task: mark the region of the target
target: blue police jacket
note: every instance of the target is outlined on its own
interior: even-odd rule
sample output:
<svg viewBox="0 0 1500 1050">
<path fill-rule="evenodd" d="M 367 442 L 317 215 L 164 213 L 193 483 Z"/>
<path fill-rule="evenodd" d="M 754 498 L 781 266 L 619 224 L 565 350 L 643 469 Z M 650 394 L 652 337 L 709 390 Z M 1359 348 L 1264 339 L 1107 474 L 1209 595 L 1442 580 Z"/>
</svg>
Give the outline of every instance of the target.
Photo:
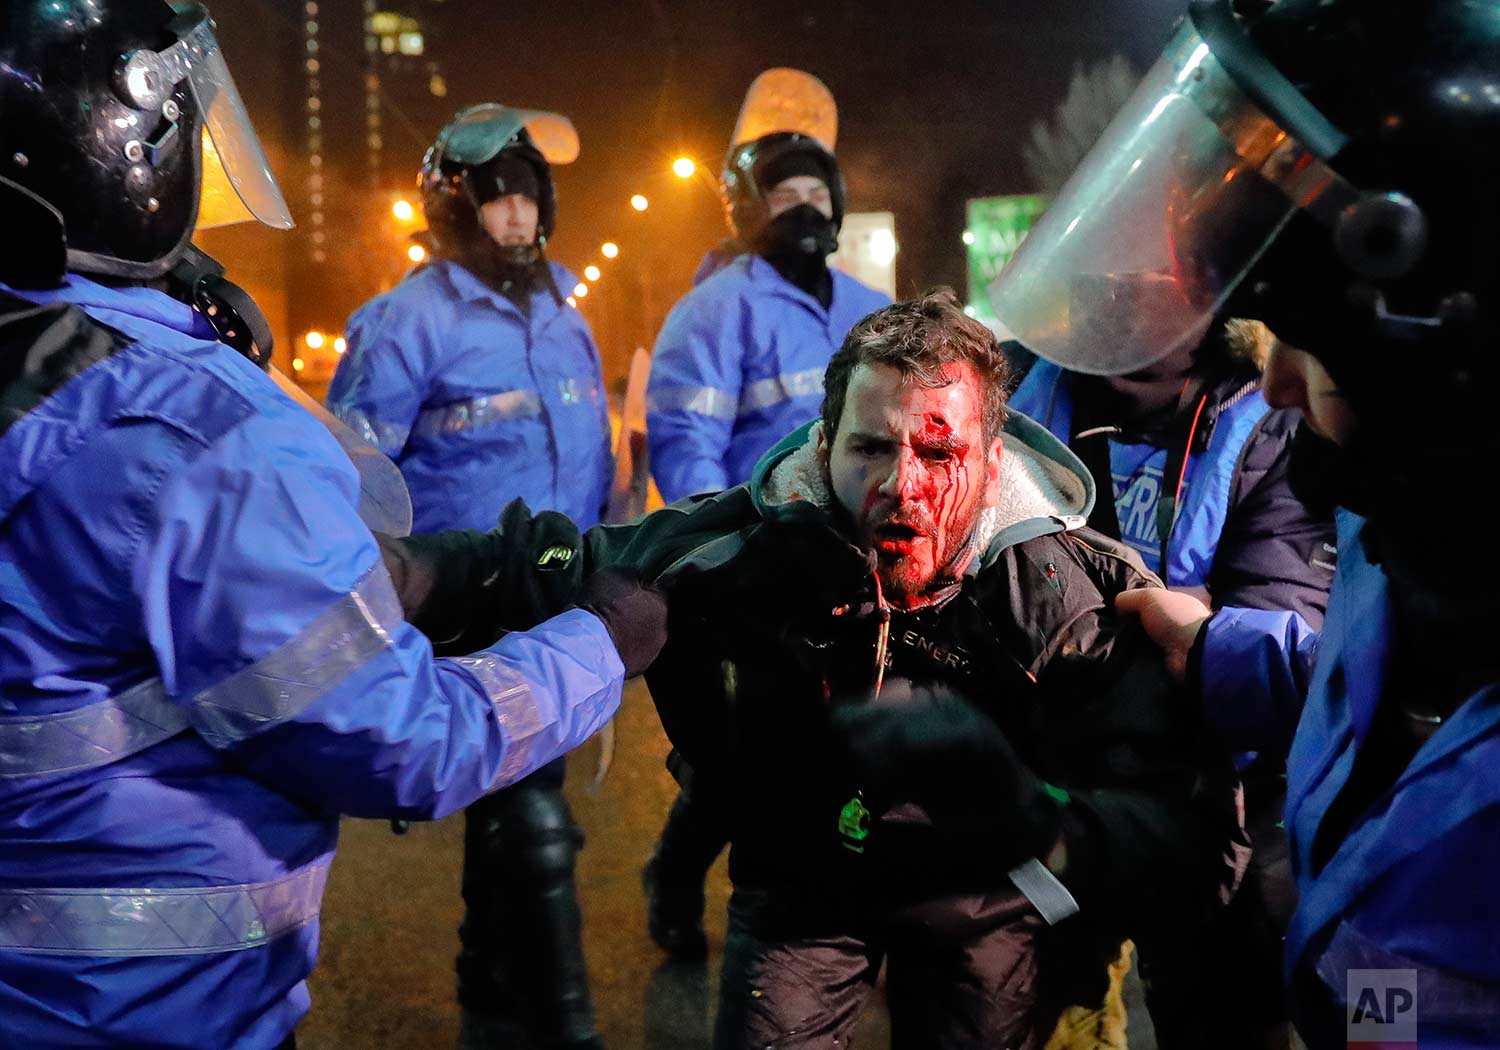
<svg viewBox="0 0 1500 1050">
<path fill-rule="evenodd" d="M 75 276 L 60 291 L 11 293 L 36 303 L 78 305 L 12 313 L 0 333 L 46 377 L 56 351 L 73 374 L 51 390 L 14 383 L 0 431 L 0 1037 L 4 1046 L 276 1048 L 307 1010 L 321 896 L 337 840 L 339 815 L 439 817 L 522 777 L 584 740 L 617 710 L 624 670 L 599 619 L 576 610 L 464 659 L 434 659 L 429 643 L 405 621 L 373 537 L 356 515 L 358 476 L 333 437 L 246 360 L 217 342 L 199 314 L 151 289 L 108 289 Z"/>
<path fill-rule="evenodd" d="M 1475 693 L 1424 743 L 1395 783 L 1358 818 L 1321 868 L 1312 859 L 1315 834 L 1346 783 L 1386 687 L 1393 623 L 1387 577 L 1365 557 L 1358 535 L 1364 522 L 1352 515 L 1339 516 L 1339 566 L 1322 635 L 1314 636 L 1278 615 L 1260 612 L 1216 616 L 1206 627 L 1203 652 L 1204 690 L 1239 689 L 1239 709 L 1259 712 L 1258 732 L 1271 732 L 1302 712 L 1288 760 L 1288 797 L 1285 817 L 1300 900 L 1287 937 L 1287 966 L 1305 1016 L 1315 1019 L 1302 1030 L 1312 1050 L 1355 1041 L 1343 1007 L 1351 1002 L 1382 1007 L 1382 1023 L 1415 1022 L 1417 1039 L 1406 1039 L 1396 1028 L 1370 1032 L 1390 1045 L 1476 1050 L 1500 1044 L 1500 895 L 1494 891 L 1500 848 L 1500 688 L 1492 684 Z M 1413 992 L 1412 1009 L 1391 1017 L 1388 985 Z"/>
<path fill-rule="evenodd" d="M 411 491 L 415 532 L 493 528 L 504 505 L 521 496 L 532 509 L 561 511 L 585 529 L 599 522 L 613 474 L 608 409 L 598 352 L 583 316 L 574 307 L 557 305 L 549 289 L 534 289 L 528 314 L 456 262 L 439 258 L 356 311 L 348 327 L 348 351 L 340 362 L 329 390 L 328 408 L 398 462 Z M 550 263 L 558 287 L 571 288 L 577 281 L 562 265 Z"/>
<path fill-rule="evenodd" d="M 1170 499 L 1176 492 L 1178 478 L 1164 478 L 1169 449 L 1110 441 L 1110 463 L 1121 540 L 1138 552 L 1148 567 L 1172 587 L 1205 587 L 1230 508 L 1232 491 L 1242 450 L 1270 409 L 1259 390 L 1252 390 L 1221 410 L 1206 450 L 1188 454 L 1174 524 L 1168 537 L 1166 565 L 1162 561 L 1162 540 L 1158 527 L 1157 506 L 1164 492 Z M 1072 440 L 1072 399 L 1068 373 L 1049 361 L 1037 361 L 1010 399 L 1010 406 L 1044 425 L 1066 444 Z"/>
<path fill-rule="evenodd" d="M 849 330 L 866 315 L 891 303 L 888 297 L 833 269 L 833 293 L 829 309 L 782 277 L 768 262 L 754 254 L 737 256 L 689 292 L 671 310 L 655 345 L 649 384 L 647 428 L 652 471 L 663 498 L 669 503 L 696 493 L 722 490 L 748 480 L 758 459 L 782 437 L 817 415 L 821 407 L 824 371 Z"/>
</svg>

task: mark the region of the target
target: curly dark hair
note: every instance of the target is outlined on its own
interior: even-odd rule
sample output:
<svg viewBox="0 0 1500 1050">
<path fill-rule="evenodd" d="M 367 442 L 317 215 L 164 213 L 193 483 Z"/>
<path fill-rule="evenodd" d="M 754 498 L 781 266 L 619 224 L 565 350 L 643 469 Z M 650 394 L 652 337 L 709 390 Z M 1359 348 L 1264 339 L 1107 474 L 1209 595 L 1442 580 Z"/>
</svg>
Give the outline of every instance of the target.
<svg viewBox="0 0 1500 1050">
<path fill-rule="evenodd" d="M 952 362 L 967 362 L 975 369 L 983 392 L 982 431 L 987 443 L 999 435 L 1004 422 L 1009 378 L 1009 364 L 992 330 L 965 314 L 952 288 L 935 288 L 916 299 L 895 303 L 864 318 L 850 332 L 826 368 L 821 415 L 826 437 L 832 443 L 842 415 L 850 377 L 859 364 L 879 364 L 894 367 L 903 375 L 903 381 L 927 387 L 942 387 L 951 382 L 942 369 Z"/>
</svg>

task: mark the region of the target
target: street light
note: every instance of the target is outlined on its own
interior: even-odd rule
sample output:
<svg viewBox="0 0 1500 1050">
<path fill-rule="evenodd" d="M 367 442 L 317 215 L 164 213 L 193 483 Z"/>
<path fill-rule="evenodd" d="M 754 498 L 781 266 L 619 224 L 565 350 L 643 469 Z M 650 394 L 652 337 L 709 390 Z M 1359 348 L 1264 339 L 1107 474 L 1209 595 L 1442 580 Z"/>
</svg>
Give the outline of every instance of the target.
<svg viewBox="0 0 1500 1050">
<path fill-rule="evenodd" d="M 305 367 L 305 363 L 302 358 L 298 357 L 293 359 L 292 364 L 294 371 L 301 372 Z"/>
<path fill-rule="evenodd" d="M 325 342 L 325 336 L 321 331 L 315 330 L 310 330 L 304 336 L 304 341 L 306 346 L 310 349 L 316 350 L 321 348 Z"/>
<path fill-rule="evenodd" d="M 636 194 L 631 197 L 630 202 L 632 208 L 639 212 L 644 212 L 649 207 L 649 203 L 646 197 L 640 194 Z"/>
<path fill-rule="evenodd" d="M 599 281 L 601 274 L 601 270 L 596 266 L 591 264 L 585 267 L 584 274 L 587 280 L 592 281 Z"/>
<path fill-rule="evenodd" d="M 334 350 L 338 354 L 342 354 L 346 352 L 347 346 L 346 340 L 343 336 L 335 337 L 333 345 Z"/>
<path fill-rule="evenodd" d="M 572 307 L 576 308 L 578 304 L 576 298 L 570 295 L 566 299 L 567 303 Z"/>
<path fill-rule="evenodd" d="M 686 179 L 692 177 L 696 170 L 696 163 L 690 158 L 684 156 L 678 158 L 673 161 L 672 168 L 673 173 L 678 177 L 682 179 Z"/>
<path fill-rule="evenodd" d="M 413 244 L 408 247 L 406 255 L 412 263 L 421 263 L 426 257 L 427 253 L 421 244 Z"/>
<path fill-rule="evenodd" d="M 578 298 L 586 297 L 589 291 L 588 285 L 584 283 L 580 282 L 575 287 L 573 291 L 573 295 Z"/>
<path fill-rule="evenodd" d="M 415 210 L 413 205 L 407 200 L 402 199 L 394 202 L 392 206 L 392 212 L 395 218 L 402 222 L 410 222 L 415 216 Z"/>
<path fill-rule="evenodd" d="M 975 234 L 970 230 L 963 230 L 962 239 L 963 242 L 966 246 L 975 244 Z"/>
<path fill-rule="evenodd" d="M 600 249 L 601 253 L 605 258 L 612 259 L 616 258 L 619 254 L 620 248 L 613 242 L 605 242 Z"/>
</svg>

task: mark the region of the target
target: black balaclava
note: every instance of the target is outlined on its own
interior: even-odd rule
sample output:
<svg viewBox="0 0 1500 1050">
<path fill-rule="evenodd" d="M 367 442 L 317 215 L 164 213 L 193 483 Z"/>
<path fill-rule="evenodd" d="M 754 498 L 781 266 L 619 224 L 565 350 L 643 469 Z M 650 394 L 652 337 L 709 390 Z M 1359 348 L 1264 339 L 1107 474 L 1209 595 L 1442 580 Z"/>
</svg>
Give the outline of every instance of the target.
<svg viewBox="0 0 1500 1050">
<path fill-rule="evenodd" d="M 458 261 L 496 291 L 503 295 L 524 312 L 529 312 L 532 291 L 543 278 L 539 271 L 544 264 L 538 243 L 522 245 L 499 245 L 485 230 L 481 221 L 475 237 L 464 238 L 459 248 Z M 513 153 L 503 152 L 471 172 L 470 181 L 480 206 L 508 195 L 519 194 L 538 202 L 541 197 L 540 177 L 530 161 Z"/>
<path fill-rule="evenodd" d="M 756 234 L 752 243 L 753 250 L 771 264 L 783 278 L 818 300 L 826 309 L 832 300 L 832 279 L 827 267 L 827 257 L 838 248 L 837 229 L 833 221 L 811 204 L 804 203 L 788 209 L 766 223 Z M 794 150 L 772 159 L 757 176 L 762 196 L 766 196 L 779 184 L 792 177 L 811 176 L 827 183 L 829 175 L 821 161 L 808 151 Z"/>
</svg>

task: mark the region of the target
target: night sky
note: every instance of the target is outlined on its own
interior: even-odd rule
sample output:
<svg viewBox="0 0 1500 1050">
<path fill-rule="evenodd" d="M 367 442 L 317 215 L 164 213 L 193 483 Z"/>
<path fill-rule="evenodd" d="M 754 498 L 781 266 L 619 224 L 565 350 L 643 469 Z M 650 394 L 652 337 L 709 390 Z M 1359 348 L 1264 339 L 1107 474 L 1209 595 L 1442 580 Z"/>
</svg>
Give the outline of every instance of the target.
<svg viewBox="0 0 1500 1050">
<path fill-rule="evenodd" d="M 387 93 L 386 151 L 409 154 L 412 176 L 443 115 L 471 102 L 490 100 L 558 110 L 573 118 L 583 143 L 580 161 L 556 172 L 561 214 L 551 254 L 576 269 L 593 260 L 600 241 L 612 238 L 623 247 L 613 287 L 608 273 L 585 313 L 627 310 L 658 316 L 685 291 L 700 255 L 724 235 L 722 211 L 706 180 L 678 181 L 667 169 L 674 155 L 691 154 L 716 175 L 744 92 L 758 71 L 778 64 L 809 70 L 829 85 L 840 106 L 839 156 L 849 182 L 850 210 L 890 210 L 896 215 L 898 291 L 904 295 L 941 282 L 964 290 L 963 214 L 968 197 L 1031 191 L 1020 156 L 1029 126 L 1060 102 L 1074 66 L 1122 53 L 1141 74 L 1162 48 L 1185 0 L 968 0 L 787 2 L 783 0 L 536 3 L 448 0 L 437 7 L 428 51 L 441 60 L 448 85 L 447 98 Z M 276 106 L 297 114 L 299 85 L 260 83 L 281 67 L 265 60 L 269 49 L 295 48 L 301 5 L 290 0 L 222 0 L 212 5 L 231 65 L 267 138 L 278 138 Z M 629 210 L 628 198 L 639 191 L 653 202 L 644 216 Z M 297 150 L 295 133 L 271 144 L 273 157 Z M 357 0 L 323 0 L 323 9 L 344 8 L 357 18 Z"/>
</svg>

